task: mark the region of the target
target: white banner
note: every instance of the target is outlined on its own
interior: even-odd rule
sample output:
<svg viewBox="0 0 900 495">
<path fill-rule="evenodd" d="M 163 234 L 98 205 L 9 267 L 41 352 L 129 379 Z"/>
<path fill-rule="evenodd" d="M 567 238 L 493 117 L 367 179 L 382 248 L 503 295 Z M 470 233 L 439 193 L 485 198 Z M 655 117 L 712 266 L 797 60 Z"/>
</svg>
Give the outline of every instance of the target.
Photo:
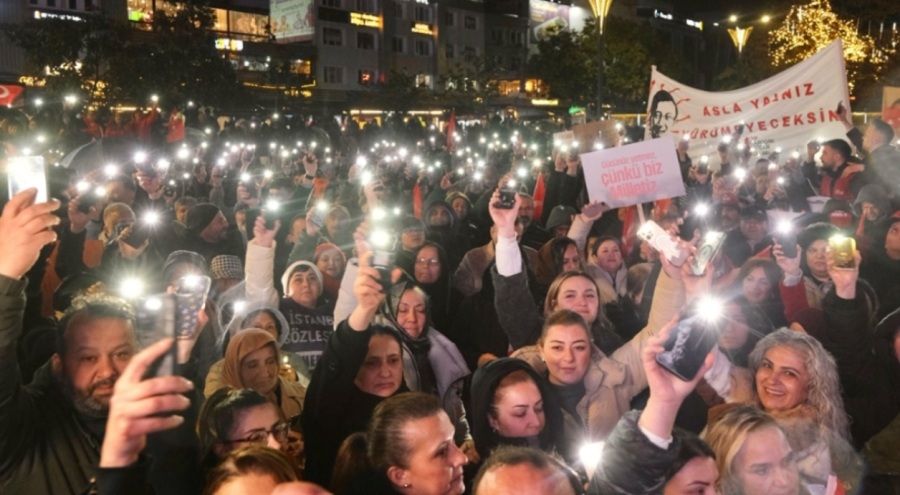
<svg viewBox="0 0 900 495">
<path fill-rule="evenodd" d="M 270 23 L 273 35 L 279 40 L 290 41 L 302 41 L 311 39 L 315 31 L 315 22 L 314 5 L 312 0 L 270 0 Z"/>
<path fill-rule="evenodd" d="M 602 201 L 614 208 L 685 195 L 685 190 L 675 149 L 668 138 L 660 138 L 592 152 L 580 155 L 582 162 L 590 201 Z"/>
<path fill-rule="evenodd" d="M 646 139 L 668 135 L 676 139 L 690 136 L 690 154 L 696 163 L 700 155 L 708 154 L 712 165 L 719 164 L 715 148 L 724 137 L 732 135 L 738 126 L 744 125 L 740 141 L 754 153 L 764 157 L 780 148 L 785 153 L 794 151 L 805 152 L 807 142 L 816 139 L 846 138 L 844 128 L 836 114 L 837 104 L 842 103 L 849 113 L 849 92 L 841 42 L 837 40 L 810 58 L 770 78 L 748 87 L 728 92 L 708 92 L 689 87 L 662 74 L 653 67 L 648 102 Z"/>
</svg>

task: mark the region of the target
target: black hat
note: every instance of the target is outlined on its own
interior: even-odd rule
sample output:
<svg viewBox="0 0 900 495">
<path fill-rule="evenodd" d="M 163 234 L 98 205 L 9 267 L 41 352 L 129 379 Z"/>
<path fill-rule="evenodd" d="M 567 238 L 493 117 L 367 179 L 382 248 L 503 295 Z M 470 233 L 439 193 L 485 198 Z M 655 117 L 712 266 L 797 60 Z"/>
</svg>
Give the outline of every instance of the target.
<svg viewBox="0 0 900 495">
<path fill-rule="evenodd" d="M 186 224 L 187 229 L 192 232 L 198 233 L 207 227 L 221 210 L 214 205 L 207 203 L 201 203 L 190 208 L 187 213 Z"/>
<path fill-rule="evenodd" d="M 740 215 L 741 219 L 751 219 L 759 221 L 768 221 L 768 216 L 766 210 L 760 207 L 754 205 L 750 205 L 742 209 Z"/>
</svg>

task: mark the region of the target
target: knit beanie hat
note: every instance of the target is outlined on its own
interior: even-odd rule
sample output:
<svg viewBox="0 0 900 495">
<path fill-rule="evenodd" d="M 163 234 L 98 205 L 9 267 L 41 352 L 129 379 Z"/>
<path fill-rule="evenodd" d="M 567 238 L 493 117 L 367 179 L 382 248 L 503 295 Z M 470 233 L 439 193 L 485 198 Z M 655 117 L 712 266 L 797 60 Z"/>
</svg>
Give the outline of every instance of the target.
<svg viewBox="0 0 900 495">
<path fill-rule="evenodd" d="M 186 224 L 187 229 L 194 233 L 199 233 L 208 226 L 220 211 L 220 209 L 214 205 L 207 203 L 201 203 L 190 208 L 187 213 Z"/>
<path fill-rule="evenodd" d="M 562 225 L 571 225 L 572 221 L 572 217 L 576 214 L 575 210 L 569 206 L 557 205 L 559 206 L 554 207 L 549 216 L 545 228 L 550 231 Z"/>
</svg>

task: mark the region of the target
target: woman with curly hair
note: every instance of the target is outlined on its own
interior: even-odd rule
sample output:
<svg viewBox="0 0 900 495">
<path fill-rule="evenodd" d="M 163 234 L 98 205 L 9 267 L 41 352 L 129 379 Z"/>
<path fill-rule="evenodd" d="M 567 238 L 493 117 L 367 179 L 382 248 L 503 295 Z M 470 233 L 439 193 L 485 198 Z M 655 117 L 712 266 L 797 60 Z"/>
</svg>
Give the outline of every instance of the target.
<svg viewBox="0 0 900 495">
<path fill-rule="evenodd" d="M 856 486 L 862 473 L 858 457 L 849 443 L 848 421 L 840 391 L 837 367 L 833 358 L 816 339 L 806 334 L 784 329 L 780 329 L 760 340 L 749 356 L 747 369 L 736 367 L 726 359 L 717 359 L 714 368 L 707 376 L 707 382 L 730 403 L 750 404 L 770 414 L 783 429 L 796 455 L 800 473 L 806 483 L 813 485 L 825 485 L 832 472 L 851 487 Z M 710 428 L 714 427 L 715 421 L 710 421 Z M 711 415 L 717 415 L 715 407 Z"/>
</svg>

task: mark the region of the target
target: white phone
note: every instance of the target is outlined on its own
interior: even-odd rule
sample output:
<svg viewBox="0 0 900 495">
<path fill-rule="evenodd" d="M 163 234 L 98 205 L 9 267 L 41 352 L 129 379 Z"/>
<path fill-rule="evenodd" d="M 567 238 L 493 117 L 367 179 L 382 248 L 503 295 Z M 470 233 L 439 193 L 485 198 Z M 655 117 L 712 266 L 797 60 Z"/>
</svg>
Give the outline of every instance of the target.
<svg viewBox="0 0 900 495">
<path fill-rule="evenodd" d="M 637 232 L 637 236 L 652 246 L 656 250 L 665 254 L 669 262 L 674 266 L 681 266 L 686 260 L 690 253 L 685 249 L 680 246 L 676 240 L 672 239 L 671 235 L 663 229 L 655 222 L 651 220 L 641 225 Z"/>
</svg>

